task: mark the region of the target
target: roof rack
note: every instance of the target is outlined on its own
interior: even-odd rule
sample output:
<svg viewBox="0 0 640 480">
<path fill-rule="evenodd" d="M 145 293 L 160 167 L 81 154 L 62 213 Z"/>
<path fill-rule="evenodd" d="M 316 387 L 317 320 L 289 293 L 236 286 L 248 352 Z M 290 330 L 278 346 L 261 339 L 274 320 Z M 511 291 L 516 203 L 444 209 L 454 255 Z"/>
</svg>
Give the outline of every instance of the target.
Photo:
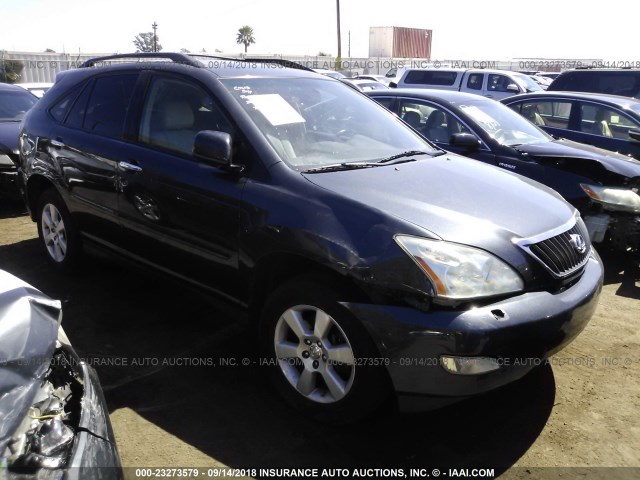
<svg viewBox="0 0 640 480">
<path fill-rule="evenodd" d="M 270 63 L 280 65 L 287 68 L 297 69 L 307 71 L 313 71 L 312 69 L 301 64 L 296 62 L 284 59 L 266 58 L 245 58 L 244 60 L 249 62 L 262 63 Z"/>
<path fill-rule="evenodd" d="M 163 58 L 171 60 L 175 63 L 183 64 L 195 67 L 202 67 L 202 64 L 191 58 L 187 55 L 180 53 L 170 53 L 157 52 L 153 53 L 137 53 L 119 54 L 92 58 L 84 62 L 79 68 L 86 68 L 95 66 L 96 63 L 114 59 L 150 59 L 148 58 L 154 59 Z"/>
</svg>

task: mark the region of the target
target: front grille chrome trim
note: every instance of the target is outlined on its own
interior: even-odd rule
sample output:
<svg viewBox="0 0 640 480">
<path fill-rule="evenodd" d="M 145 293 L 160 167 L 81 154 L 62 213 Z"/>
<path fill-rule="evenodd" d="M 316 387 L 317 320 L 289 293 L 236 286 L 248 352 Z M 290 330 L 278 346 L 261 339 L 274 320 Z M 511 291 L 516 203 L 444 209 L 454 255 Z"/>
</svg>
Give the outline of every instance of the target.
<svg viewBox="0 0 640 480">
<path fill-rule="evenodd" d="M 583 223 L 579 221 L 579 213 L 576 213 L 571 220 L 561 226 L 551 230 L 528 238 L 514 239 L 514 243 L 532 257 L 550 273 L 555 279 L 561 279 L 572 275 L 584 267 L 591 255 L 592 246 L 586 229 Z M 588 244 L 585 251 L 581 253 L 573 249 L 567 239 L 573 234 L 580 234 Z"/>
</svg>

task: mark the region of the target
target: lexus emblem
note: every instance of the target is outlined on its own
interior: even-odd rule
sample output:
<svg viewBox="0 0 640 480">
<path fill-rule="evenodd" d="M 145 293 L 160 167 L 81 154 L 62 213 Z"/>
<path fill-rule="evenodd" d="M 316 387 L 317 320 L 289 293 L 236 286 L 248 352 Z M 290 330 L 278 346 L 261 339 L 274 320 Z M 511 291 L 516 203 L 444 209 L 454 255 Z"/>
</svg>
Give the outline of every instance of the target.
<svg viewBox="0 0 640 480">
<path fill-rule="evenodd" d="M 579 253 L 581 254 L 585 252 L 587 247 L 586 243 L 584 239 L 581 235 L 577 234 L 571 234 L 570 237 L 569 242 L 572 247 Z"/>
</svg>

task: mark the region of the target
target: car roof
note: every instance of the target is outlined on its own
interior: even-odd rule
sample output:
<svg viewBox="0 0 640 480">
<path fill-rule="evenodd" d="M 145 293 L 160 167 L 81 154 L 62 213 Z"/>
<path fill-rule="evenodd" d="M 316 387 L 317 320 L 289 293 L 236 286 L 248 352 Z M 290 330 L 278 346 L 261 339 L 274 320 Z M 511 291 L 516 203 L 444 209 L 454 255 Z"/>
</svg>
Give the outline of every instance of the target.
<svg viewBox="0 0 640 480">
<path fill-rule="evenodd" d="M 246 76 L 273 77 L 294 77 L 327 78 L 302 65 L 293 62 L 280 59 L 242 58 L 221 57 L 205 55 L 190 55 L 168 52 L 161 52 L 152 54 L 122 54 L 89 59 L 77 69 L 64 71 L 57 75 L 65 75 L 94 76 L 98 70 L 107 72 L 133 69 L 148 70 L 160 70 L 180 72 L 184 72 L 185 68 L 195 68 L 200 71 L 207 71 L 219 78 L 228 78 Z"/>
<path fill-rule="evenodd" d="M 629 108 L 633 105 L 640 105 L 640 100 L 634 98 L 608 94 L 582 92 L 560 91 L 544 91 L 517 95 L 501 100 L 503 103 L 508 104 L 517 101 L 521 101 L 528 98 L 569 98 L 579 100 L 597 101 L 621 108 Z"/>
<path fill-rule="evenodd" d="M 0 83 L 0 91 L 10 91 L 27 92 L 27 90 L 19 86 L 11 84 L 4 83 Z"/>
<path fill-rule="evenodd" d="M 448 90 L 413 88 L 394 88 L 386 90 L 378 90 L 365 93 L 371 96 L 393 96 L 402 97 L 419 98 L 436 102 L 442 102 L 456 104 L 466 102 L 492 102 L 496 101 L 479 95 L 456 91 Z"/>
</svg>

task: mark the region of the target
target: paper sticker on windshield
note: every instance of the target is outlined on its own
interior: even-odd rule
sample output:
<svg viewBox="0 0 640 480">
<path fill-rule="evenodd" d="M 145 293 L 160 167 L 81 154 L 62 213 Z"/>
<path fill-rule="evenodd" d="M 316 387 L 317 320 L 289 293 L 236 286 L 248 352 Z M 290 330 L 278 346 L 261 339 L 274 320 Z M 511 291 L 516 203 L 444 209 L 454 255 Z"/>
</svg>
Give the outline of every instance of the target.
<svg viewBox="0 0 640 480">
<path fill-rule="evenodd" d="M 466 113 L 479 123 L 483 124 L 486 127 L 485 130 L 490 131 L 495 131 L 500 129 L 500 124 L 490 116 L 475 106 L 471 106 L 461 105 L 460 108 Z"/>
<path fill-rule="evenodd" d="M 283 98 L 278 94 L 263 94 L 259 95 L 247 95 L 243 97 L 266 117 L 265 118 L 274 126 L 298 123 L 304 123 L 305 119 Z"/>
</svg>

